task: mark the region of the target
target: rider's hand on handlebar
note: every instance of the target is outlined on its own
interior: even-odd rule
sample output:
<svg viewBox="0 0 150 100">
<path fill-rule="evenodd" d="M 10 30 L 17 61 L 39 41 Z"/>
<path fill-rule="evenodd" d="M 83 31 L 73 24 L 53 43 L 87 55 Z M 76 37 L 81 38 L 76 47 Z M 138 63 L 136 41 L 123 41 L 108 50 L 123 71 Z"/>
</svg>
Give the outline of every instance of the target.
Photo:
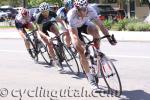
<svg viewBox="0 0 150 100">
<path fill-rule="evenodd" d="M 117 42 L 113 34 L 112 36 L 107 38 L 110 44 L 112 45 L 116 45 Z"/>
</svg>

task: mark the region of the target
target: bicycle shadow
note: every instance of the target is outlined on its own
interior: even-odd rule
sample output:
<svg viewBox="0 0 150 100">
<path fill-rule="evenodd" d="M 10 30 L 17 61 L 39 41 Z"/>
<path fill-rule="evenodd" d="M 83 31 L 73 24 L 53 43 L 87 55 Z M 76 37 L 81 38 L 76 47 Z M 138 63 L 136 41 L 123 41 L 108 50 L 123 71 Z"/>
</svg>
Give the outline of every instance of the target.
<svg viewBox="0 0 150 100">
<path fill-rule="evenodd" d="M 46 68 L 51 68 L 55 66 L 53 66 L 48 64 L 44 61 L 39 61 L 37 62 L 35 61 L 36 64 L 39 64 Z"/>
<path fill-rule="evenodd" d="M 64 71 L 60 71 L 60 74 L 65 74 L 72 75 L 72 78 L 79 79 L 86 78 L 85 74 L 81 72 L 80 71 L 78 75 L 76 75 L 72 72 L 67 70 L 62 70 Z"/>
<path fill-rule="evenodd" d="M 146 92 L 143 90 L 135 90 L 131 91 L 123 91 L 122 96 L 126 96 L 126 98 L 122 98 L 118 100 L 150 100 L 150 94 Z"/>
</svg>

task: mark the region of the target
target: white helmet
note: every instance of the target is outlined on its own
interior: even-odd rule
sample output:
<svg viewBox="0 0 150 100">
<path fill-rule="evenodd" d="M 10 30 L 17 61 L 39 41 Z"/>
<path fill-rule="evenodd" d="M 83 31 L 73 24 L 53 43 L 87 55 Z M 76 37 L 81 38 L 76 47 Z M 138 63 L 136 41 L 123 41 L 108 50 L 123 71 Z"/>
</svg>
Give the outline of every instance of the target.
<svg viewBox="0 0 150 100">
<path fill-rule="evenodd" d="M 39 11 L 41 12 L 50 10 L 50 7 L 48 3 L 44 2 L 40 4 L 39 7 Z"/>
<path fill-rule="evenodd" d="M 75 0 L 75 7 L 79 8 L 86 7 L 87 7 L 88 3 L 88 1 L 86 0 Z"/>
</svg>

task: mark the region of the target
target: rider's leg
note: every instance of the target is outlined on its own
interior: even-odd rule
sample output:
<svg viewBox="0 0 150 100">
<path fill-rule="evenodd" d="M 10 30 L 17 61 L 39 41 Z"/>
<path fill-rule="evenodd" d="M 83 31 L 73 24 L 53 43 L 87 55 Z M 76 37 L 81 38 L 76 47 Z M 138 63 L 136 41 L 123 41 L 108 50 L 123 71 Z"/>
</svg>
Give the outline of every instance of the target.
<svg viewBox="0 0 150 100">
<path fill-rule="evenodd" d="M 23 39 L 26 47 L 28 49 L 30 49 L 30 42 L 29 44 L 27 37 L 26 39 L 25 32 L 22 30 L 18 30 L 20 35 Z"/>
<path fill-rule="evenodd" d="M 42 40 L 46 43 L 48 47 L 48 51 L 52 59 L 55 60 L 56 58 L 55 57 L 55 53 L 53 49 L 53 45 L 51 41 L 48 40 L 48 36 L 46 37 L 42 35 L 41 36 Z"/>
<path fill-rule="evenodd" d="M 46 31 L 51 31 L 51 29 L 55 30 L 56 29 L 54 25 L 54 29 L 53 26 L 54 24 L 50 22 L 46 22 L 48 23 L 43 24 L 42 31 L 42 33 L 40 33 L 40 35 L 43 40 L 48 46 L 48 51 L 53 61 L 54 60 L 56 59 L 55 54 L 53 47 L 53 43 L 49 40 L 49 33 Z M 56 33 L 56 34 L 60 34 L 58 33 L 60 32 Z M 43 32 L 45 34 L 42 34 Z M 54 34 L 55 34 L 55 33 L 54 32 Z"/>
<path fill-rule="evenodd" d="M 21 32 L 21 35 L 25 38 L 24 41 L 25 39 L 25 44 L 27 49 L 30 49 L 30 44 L 26 36 L 25 37 L 26 30 L 25 29 L 21 30 L 23 31 L 23 35 Z M 24 26 L 26 29 L 33 30 L 34 28 L 33 24 L 31 24 L 30 22 L 25 25 Z"/>
<path fill-rule="evenodd" d="M 71 35 L 72 42 L 74 46 L 77 50 L 80 56 L 80 61 L 82 65 L 85 72 L 86 73 L 90 72 L 89 71 L 89 66 L 88 61 L 84 54 L 84 49 L 85 51 L 84 46 L 84 45 L 82 41 L 80 41 L 80 38 L 79 40 L 78 35 L 74 34 Z"/>
<path fill-rule="evenodd" d="M 28 50 L 30 47 L 30 45 L 28 41 L 27 42 L 28 38 L 27 40 L 25 33 L 26 32 L 24 28 L 25 28 L 25 24 L 24 26 L 22 23 L 15 21 L 15 26 L 18 31 L 18 32 L 23 40 L 24 40 L 25 45 Z"/>
<path fill-rule="evenodd" d="M 56 24 L 52 24 L 50 27 L 49 31 L 53 32 L 57 37 L 59 34 L 59 32 L 56 26 L 54 25 Z"/>
<path fill-rule="evenodd" d="M 99 35 L 98 28 L 96 27 L 97 26 L 91 23 L 89 23 L 87 29 L 88 34 L 92 35 L 93 37 L 93 39 L 97 39 L 100 38 L 100 33 Z M 94 42 L 94 46 L 98 49 L 100 48 L 100 41 L 99 40 Z"/>
<path fill-rule="evenodd" d="M 97 89 L 98 88 L 94 78 L 95 77 L 90 74 L 89 65 L 88 61 L 84 54 L 84 50 L 85 50 L 83 42 L 82 43 L 78 37 L 79 36 L 75 34 L 71 34 L 71 37 L 73 45 L 74 45 L 78 52 L 80 56 L 80 62 L 84 70 L 89 81 L 92 88 L 93 89 Z"/>
<path fill-rule="evenodd" d="M 64 41 L 68 48 L 69 46 L 70 48 L 70 44 L 71 40 L 69 32 L 67 28 L 67 24 L 64 22 L 63 21 L 64 24 L 58 22 L 57 24 L 57 28 L 58 28 L 60 33 L 64 33 Z M 66 26 L 65 27 L 65 25 L 66 25 Z"/>
<path fill-rule="evenodd" d="M 70 46 L 71 39 L 68 31 L 63 33 L 65 34 L 64 38 L 64 41 L 67 46 L 67 47 L 71 47 Z"/>
</svg>

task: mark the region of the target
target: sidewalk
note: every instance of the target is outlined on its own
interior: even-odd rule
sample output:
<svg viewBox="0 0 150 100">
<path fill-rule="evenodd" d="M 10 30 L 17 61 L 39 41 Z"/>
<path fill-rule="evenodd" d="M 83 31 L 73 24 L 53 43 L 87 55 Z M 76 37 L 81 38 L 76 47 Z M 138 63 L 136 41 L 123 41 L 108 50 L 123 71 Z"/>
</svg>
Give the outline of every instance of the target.
<svg viewBox="0 0 150 100">
<path fill-rule="evenodd" d="M 148 32 L 138 32 L 124 31 L 110 31 L 109 30 L 110 34 L 114 34 L 116 39 L 119 41 L 143 41 L 150 42 L 150 31 Z M 4 38 L 5 39 L 11 39 L 9 38 L 16 39 L 20 39 L 21 38 L 19 34 L 15 28 L 11 28 L 13 29 L 0 29 L 0 39 Z"/>
<path fill-rule="evenodd" d="M 15 28 L 9 28 L 5 29 L 0 29 L 0 39 L 6 39 L 4 38 L 8 39 L 12 39 L 10 38 L 15 39 L 17 38 L 17 39 L 21 38 L 21 37 L 18 32 Z"/>
</svg>

